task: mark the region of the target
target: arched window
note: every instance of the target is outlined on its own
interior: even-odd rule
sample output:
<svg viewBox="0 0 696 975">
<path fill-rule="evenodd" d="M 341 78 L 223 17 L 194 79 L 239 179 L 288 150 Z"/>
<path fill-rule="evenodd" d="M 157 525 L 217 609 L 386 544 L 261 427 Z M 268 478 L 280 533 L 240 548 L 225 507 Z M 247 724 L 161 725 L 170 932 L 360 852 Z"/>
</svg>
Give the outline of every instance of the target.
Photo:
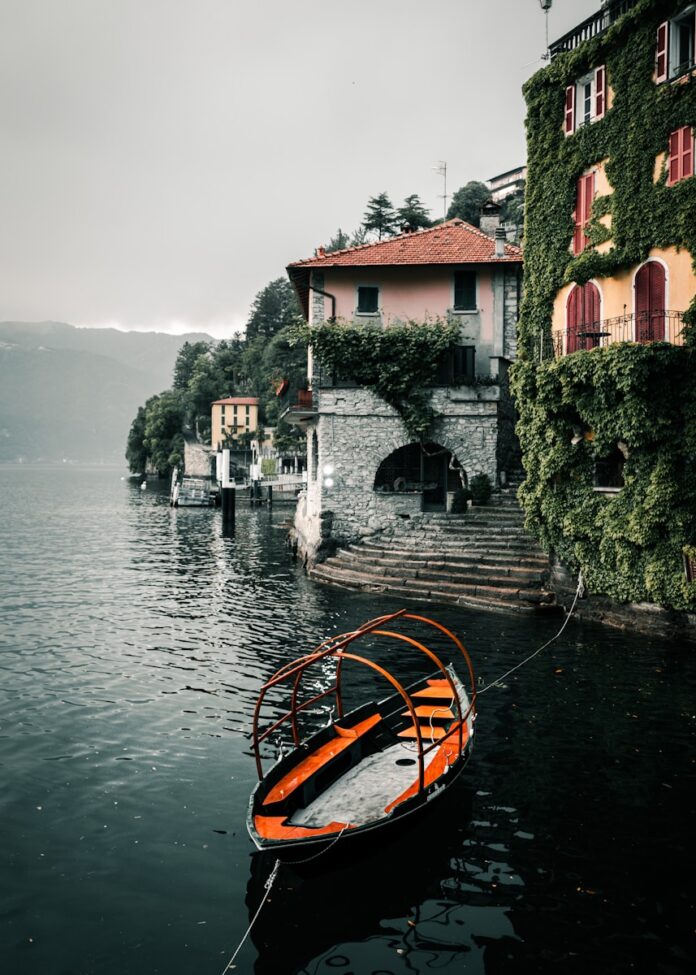
<svg viewBox="0 0 696 975">
<path fill-rule="evenodd" d="M 645 343 L 664 340 L 665 336 L 666 278 L 664 266 L 656 261 L 648 261 L 638 271 L 635 278 L 635 341 Z"/>
<path fill-rule="evenodd" d="M 600 344 L 600 295 L 597 287 L 591 281 L 582 286 L 575 285 L 568 296 L 566 313 L 567 319 L 567 354 L 583 349 L 592 349 Z"/>
</svg>

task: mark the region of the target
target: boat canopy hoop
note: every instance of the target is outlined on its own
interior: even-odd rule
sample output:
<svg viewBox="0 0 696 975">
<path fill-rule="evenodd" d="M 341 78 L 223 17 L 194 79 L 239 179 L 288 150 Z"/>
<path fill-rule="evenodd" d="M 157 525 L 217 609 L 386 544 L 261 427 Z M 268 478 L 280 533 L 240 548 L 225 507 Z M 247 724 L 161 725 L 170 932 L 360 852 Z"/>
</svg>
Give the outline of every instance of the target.
<svg viewBox="0 0 696 975">
<path fill-rule="evenodd" d="M 260 780 L 264 777 L 260 747 L 264 740 L 282 725 L 290 723 L 295 746 L 301 744 L 297 719 L 299 713 L 326 697 L 335 695 L 337 715 L 343 717 L 343 706 L 341 684 L 343 659 L 352 660 L 373 669 L 386 679 L 403 698 L 414 721 L 418 749 L 419 781 L 420 791 L 424 786 L 424 755 L 442 741 L 434 742 L 425 749 L 411 698 L 397 679 L 385 668 L 375 662 L 346 650 L 353 642 L 369 634 L 385 637 L 407 643 L 429 658 L 441 672 L 448 685 L 457 708 L 456 722 L 447 738 L 458 729 L 460 754 L 463 746 L 463 726 L 469 717 L 475 715 L 476 691 L 473 667 L 469 656 L 462 642 L 449 630 L 441 624 L 427 617 L 402 610 L 375 618 L 353 631 L 328 638 L 316 647 L 314 651 L 284 665 L 262 686 L 255 706 L 251 736 L 257 771 Z M 453 642 L 464 658 L 468 671 L 470 687 L 470 702 L 465 714 L 461 714 L 461 704 L 451 673 L 434 652 L 412 637 L 380 627 L 398 620 L 412 620 L 434 627 Z M 335 683 L 307 699 L 300 700 L 301 681 L 307 670 L 328 657 L 337 658 Z M 292 685 L 290 708 L 261 732 L 258 728 L 264 698 L 270 689 L 284 682 Z"/>
</svg>

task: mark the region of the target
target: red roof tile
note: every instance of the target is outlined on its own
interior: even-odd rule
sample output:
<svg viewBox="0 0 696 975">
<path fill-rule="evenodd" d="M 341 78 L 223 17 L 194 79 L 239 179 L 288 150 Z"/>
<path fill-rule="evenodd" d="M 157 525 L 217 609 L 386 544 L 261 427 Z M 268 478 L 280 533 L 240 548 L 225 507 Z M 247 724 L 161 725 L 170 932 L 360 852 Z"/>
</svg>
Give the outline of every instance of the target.
<svg viewBox="0 0 696 975">
<path fill-rule="evenodd" d="M 258 398 L 250 397 L 229 397 L 214 401 L 211 405 L 258 405 L 259 401 Z"/>
<path fill-rule="evenodd" d="M 456 218 L 431 228 L 390 238 L 384 240 L 317 256 L 289 264 L 287 269 L 291 275 L 294 269 L 313 268 L 384 266 L 441 264 L 492 263 L 521 263 L 523 259 L 521 249 L 506 242 L 504 257 L 496 257 L 494 239 L 463 220 Z"/>
</svg>

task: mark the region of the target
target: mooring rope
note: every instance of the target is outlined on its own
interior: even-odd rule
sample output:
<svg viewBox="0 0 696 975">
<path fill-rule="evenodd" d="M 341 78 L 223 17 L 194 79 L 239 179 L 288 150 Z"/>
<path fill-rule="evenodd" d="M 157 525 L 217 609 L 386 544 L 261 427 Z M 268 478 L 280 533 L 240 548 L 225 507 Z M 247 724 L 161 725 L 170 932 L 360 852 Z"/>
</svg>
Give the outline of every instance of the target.
<svg viewBox="0 0 696 975">
<path fill-rule="evenodd" d="M 534 658 L 552 643 L 559 638 L 564 631 L 572 615 L 579 597 L 584 588 L 584 584 L 582 573 L 578 574 L 578 585 L 573 602 L 559 631 L 549 640 L 519 663 L 495 680 L 490 682 L 484 687 L 476 692 L 477 696 L 494 687 L 499 686 L 502 681 Z"/>
<path fill-rule="evenodd" d="M 276 859 L 274 866 L 264 885 L 265 893 L 259 905 L 242 938 L 221 975 L 225 975 L 236 967 L 234 963 L 236 958 L 249 935 L 267 900 L 281 865 L 281 861 Z M 317 853 L 302 860 L 284 861 L 291 866 L 304 864 L 315 860 L 330 850 L 339 840 L 348 827 L 347 823 L 329 844 Z"/>
</svg>

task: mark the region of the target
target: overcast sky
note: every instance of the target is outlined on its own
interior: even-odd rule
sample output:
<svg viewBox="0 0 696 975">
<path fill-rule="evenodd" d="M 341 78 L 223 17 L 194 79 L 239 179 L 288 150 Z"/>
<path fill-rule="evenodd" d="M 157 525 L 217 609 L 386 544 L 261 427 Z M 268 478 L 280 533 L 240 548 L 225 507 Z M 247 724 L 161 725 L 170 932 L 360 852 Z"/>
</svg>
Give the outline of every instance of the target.
<svg viewBox="0 0 696 975">
<path fill-rule="evenodd" d="M 435 216 L 442 213 L 442 180 L 434 170 L 439 160 L 448 161 L 448 193 L 474 178 L 483 180 L 525 162 L 523 83 L 542 64 L 544 17 L 538 0 L 55 0 L 0 0 L 0 320 L 55 320 L 81 325 L 178 331 L 204 329 L 221 338 L 244 325 L 253 296 L 293 260 L 309 256 L 340 227 L 350 232 L 360 224 L 368 197 L 386 189 L 397 206 L 409 193 L 418 193 Z M 549 19 L 552 40 L 598 9 L 600 0 L 555 0 Z"/>
</svg>

